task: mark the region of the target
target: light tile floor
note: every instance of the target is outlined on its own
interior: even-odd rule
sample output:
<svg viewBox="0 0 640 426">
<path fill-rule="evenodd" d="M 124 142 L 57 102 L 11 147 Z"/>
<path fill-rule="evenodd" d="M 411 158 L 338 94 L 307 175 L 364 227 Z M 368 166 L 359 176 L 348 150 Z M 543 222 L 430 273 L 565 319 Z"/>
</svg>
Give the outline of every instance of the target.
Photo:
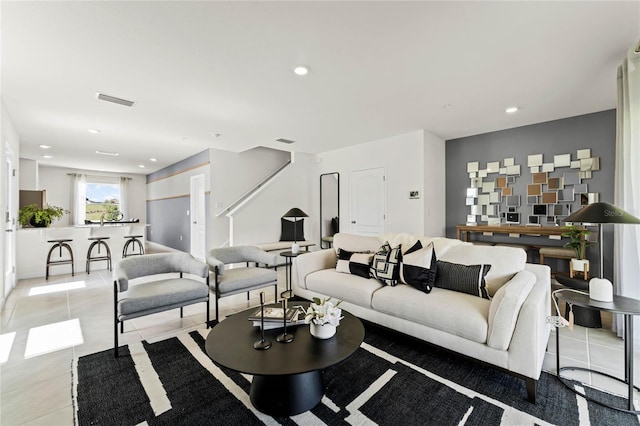
<svg viewBox="0 0 640 426">
<path fill-rule="evenodd" d="M 97 270 L 88 275 L 84 274 L 52 276 L 47 282 L 43 278 L 20 281 L 7 300 L 0 316 L 0 335 L 9 336 L 15 332 L 8 360 L 0 366 L 0 424 L 4 426 L 28 424 L 39 425 L 73 425 L 73 410 L 71 396 L 71 364 L 73 358 L 111 348 L 113 343 L 112 314 L 112 288 L 111 273 L 105 270 Z M 623 370 L 623 341 L 604 329 L 592 329 L 576 326 L 573 331 L 561 329 L 561 365 L 589 366 L 620 376 Z M 203 325 L 205 318 L 205 304 L 199 304 L 185 308 L 184 318 L 180 319 L 177 309 L 125 322 L 125 332 L 120 339 L 120 344 L 154 338 L 196 329 Z M 220 299 L 221 315 L 228 315 L 258 304 L 259 291 L 251 292 L 251 298 L 248 302 L 243 294 Z M 40 330 L 49 338 L 41 339 L 48 344 L 56 343 L 60 348 L 26 358 L 26 350 L 36 353 L 47 349 L 37 346 L 37 327 L 56 324 L 56 330 Z M 555 334 L 552 333 L 543 369 L 555 373 Z M 604 389 L 612 389 L 624 394 L 624 388 L 611 380 L 605 382 L 599 376 L 586 377 L 587 380 Z M 279 268 L 279 289 L 284 290 L 284 268 Z M 77 334 L 81 331 L 82 343 L 64 340 Z M 273 300 L 273 291 L 266 291 L 269 300 Z M 53 334 L 59 330 L 59 337 Z"/>
</svg>

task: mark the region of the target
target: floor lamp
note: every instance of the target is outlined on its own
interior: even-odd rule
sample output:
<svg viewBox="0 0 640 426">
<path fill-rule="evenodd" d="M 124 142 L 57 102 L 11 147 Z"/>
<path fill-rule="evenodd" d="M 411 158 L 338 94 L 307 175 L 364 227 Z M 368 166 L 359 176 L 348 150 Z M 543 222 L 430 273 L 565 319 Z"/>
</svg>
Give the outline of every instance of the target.
<svg viewBox="0 0 640 426">
<path fill-rule="evenodd" d="M 598 223 L 599 232 L 600 278 L 595 278 L 590 281 L 589 286 L 590 298 L 596 300 L 610 302 L 613 300 L 613 290 L 611 282 L 604 278 L 603 251 L 603 230 L 602 225 L 607 223 L 616 224 L 640 224 L 640 219 L 637 218 L 618 207 L 608 203 L 601 202 L 588 205 L 574 213 L 564 219 L 564 222 L 581 223 Z"/>
<path fill-rule="evenodd" d="M 281 217 L 284 218 L 294 218 L 294 240 L 291 251 L 294 253 L 299 253 L 299 246 L 297 243 L 297 237 L 296 233 L 297 229 L 297 218 L 301 218 L 308 217 L 308 215 L 298 208 L 292 208 Z"/>
</svg>

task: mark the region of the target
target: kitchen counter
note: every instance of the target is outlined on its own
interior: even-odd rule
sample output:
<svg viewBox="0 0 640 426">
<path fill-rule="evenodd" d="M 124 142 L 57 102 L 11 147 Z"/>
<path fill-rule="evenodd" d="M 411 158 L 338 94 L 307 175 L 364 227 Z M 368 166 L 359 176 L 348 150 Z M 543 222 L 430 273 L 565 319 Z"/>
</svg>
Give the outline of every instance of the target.
<svg viewBox="0 0 640 426">
<path fill-rule="evenodd" d="M 114 266 L 122 257 L 122 251 L 126 240 L 125 235 L 142 235 L 140 239 L 144 246 L 146 239 L 146 228 L 149 224 L 139 223 L 124 223 L 116 225 L 101 226 L 97 224 L 93 224 L 73 226 L 54 226 L 46 228 L 22 228 L 17 230 L 17 243 L 16 272 L 18 280 L 45 276 L 46 258 L 52 244 L 46 241 L 54 239 L 74 239 L 69 243 L 74 253 L 74 266 L 77 273 L 84 272 L 88 248 L 91 243 L 87 238 L 98 236 L 111 237 L 107 240 L 112 256 L 112 262 Z M 50 275 L 70 274 L 71 268 L 67 265 L 51 266 Z M 92 270 L 102 269 L 106 268 L 106 262 L 97 262 L 92 265 Z"/>
</svg>

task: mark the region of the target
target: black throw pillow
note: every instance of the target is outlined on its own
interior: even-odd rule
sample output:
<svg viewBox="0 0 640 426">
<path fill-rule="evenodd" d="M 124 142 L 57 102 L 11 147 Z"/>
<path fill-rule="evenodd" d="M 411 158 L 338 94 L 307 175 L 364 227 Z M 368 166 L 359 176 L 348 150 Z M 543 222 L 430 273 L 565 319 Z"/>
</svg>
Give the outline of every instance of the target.
<svg viewBox="0 0 640 426">
<path fill-rule="evenodd" d="M 485 278 L 492 265 L 463 265 L 437 260 L 437 270 L 435 286 L 442 288 L 474 295 L 486 299 L 490 299 L 486 289 L 486 283 Z"/>
<path fill-rule="evenodd" d="M 428 244 L 427 247 L 423 247 L 421 242 L 417 241 L 415 245 L 413 246 L 403 254 L 400 270 L 400 282 L 410 285 L 426 293 L 430 292 L 435 284 L 437 269 L 437 260 L 433 243 Z"/>
<path fill-rule="evenodd" d="M 305 219 L 301 218 L 294 222 L 284 218 L 281 218 L 281 234 L 280 241 L 305 241 L 304 234 L 304 220 Z M 295 240 L 293 239 L 295 234 Z"/>
<path fill-rule="evenodd" d="M 392 249 L 388 242 L 387 242 L 374 254 L 370 270 L 370 276 L 377 279 L 387 285 L 392 286 L 397 285 L 399 277 L 399 269 L 402 258 L 401 245 L 399 245 Z"/>
</svg>

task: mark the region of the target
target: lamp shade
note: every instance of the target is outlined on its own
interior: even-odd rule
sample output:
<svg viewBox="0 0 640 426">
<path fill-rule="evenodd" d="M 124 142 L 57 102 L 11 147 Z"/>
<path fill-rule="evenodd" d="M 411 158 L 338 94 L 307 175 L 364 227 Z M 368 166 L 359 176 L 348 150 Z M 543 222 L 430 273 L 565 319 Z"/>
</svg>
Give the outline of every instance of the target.
<svg viewBox="0 0 640 426">
<path fill-rule="evenodd" d="M 304 217 L 308 217 L 308 215 L 298 208 L 292 208 L 283 215 L 282 218 L 293 218 Z"/>
<path fill-rule="evenodd" d="M 564 222 L 593 223 L 607 223 L 630 224 L 640 224 L 640 219 L 630 214 L 618 207 L 608 203 L 601 202 L 588 205 L 577 211 L 564 219 Z"/>
</svg>

